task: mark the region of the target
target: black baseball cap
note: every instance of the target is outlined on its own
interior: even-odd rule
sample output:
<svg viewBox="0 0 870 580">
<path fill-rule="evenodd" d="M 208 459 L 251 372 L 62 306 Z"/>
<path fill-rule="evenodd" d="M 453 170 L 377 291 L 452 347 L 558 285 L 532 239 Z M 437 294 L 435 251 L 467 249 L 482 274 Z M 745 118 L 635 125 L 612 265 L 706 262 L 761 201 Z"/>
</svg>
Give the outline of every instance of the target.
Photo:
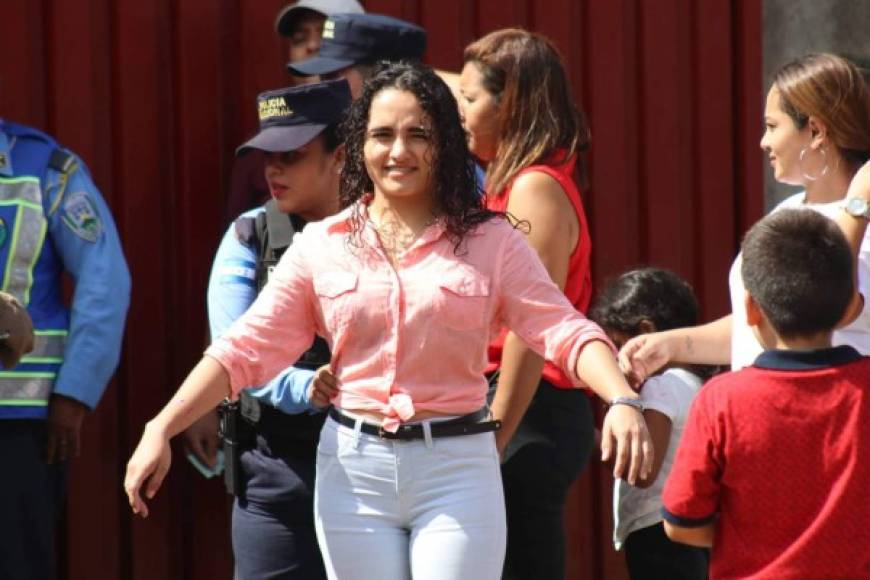
<svg viewBox="0 0 870 580">
<path fill-rule="evenodd" d="M 320 50 L 317 56 L 286 65 L 291 73 L 300 76 L 325 75 L 361 63 L 369 63 L 381 60 L 395 61 L 404 59 L 415 60 L 421 59 L 426 48 L 426 33 L 424 29 L 414 24 L 388 16 L 368 13 L 364 14 L 343 13 L 330 15 L 325 22 Z"/>
<path fill-rule="evenodd" d="M 281 10 L 276 18 L 275 27 L 277 34 L 288 37 L 293 33 L 293 28 L 296 20 L 307 12 L 312 11 L 327 16 L 337 13 L 363 13 L 364 9 L 357 0 L 301 0 L 288 5 Z"/>
<path fill-rule="evenodd" d="M 309 142 L 322 132 L 328 126 L 342 121 L 345 113 L 351 103 L 350 87 L 345 79 L 324 82 L 268 91 L 260 94 L 257 99 L 260 127 L 260 131 L 235 151 L 237 156 L 243 155 L 252 149 L 268 152 L 283 152 L 295 150 Z"/>
</svg>

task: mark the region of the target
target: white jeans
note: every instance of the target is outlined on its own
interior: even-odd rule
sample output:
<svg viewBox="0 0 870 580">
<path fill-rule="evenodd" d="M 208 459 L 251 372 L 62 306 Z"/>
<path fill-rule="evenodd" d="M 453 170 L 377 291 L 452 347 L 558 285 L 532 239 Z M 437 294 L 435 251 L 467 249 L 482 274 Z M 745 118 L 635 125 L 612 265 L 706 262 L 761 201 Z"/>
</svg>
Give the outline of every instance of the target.
<svg viewBox="0 0 870 580">
<path fill-rule="evenodd" d="M 505 509 L 499 463 L 493 433 L 410 441 L 383 440 L 340 425 L 330 418 L 325 423 L 318 448 L 315 493 L 315 512 L 317 536 L 329 578 L 341 580 L 359 579 L 370 580 L 496 580 L 501 577 L 506 541 Z"/>
</svg>

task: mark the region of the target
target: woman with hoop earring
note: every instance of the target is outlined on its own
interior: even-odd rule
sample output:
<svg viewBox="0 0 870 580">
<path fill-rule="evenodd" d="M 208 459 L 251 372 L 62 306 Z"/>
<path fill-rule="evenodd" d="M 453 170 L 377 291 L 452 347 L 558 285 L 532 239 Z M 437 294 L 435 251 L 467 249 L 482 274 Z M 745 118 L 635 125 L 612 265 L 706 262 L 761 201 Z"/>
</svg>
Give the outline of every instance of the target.
<svg viewBox="0 0 870 580">
<path fill-rule="evenodd" d="M 773 209 L 804 208 L 817 211 L 836 221 L 846 235 L 855 251 L 857 284 L 852 303 L 833 338 L 834 345 L 849 344 L 865 355 L 870 354 L 870 255 L 870 235 L 866 235 L 870 212 L 870 89 L 858 68 L 848 60 L 832 54 L 810 54 L 789 63 L 778 70 L 767 95 L 764 120 L 766 129 L 759 145 L 768 156 L 777 182 L 803 187 L 803 191 L 791 196 Z M 732 267 L 729 279 L 733 314 L 704 325 L 639 336 L 628 341 L 620 352 L 620 365 L 638 380 L 642 380 L 669 362 L 709 364 L 729 364 L 736 370 L 752 364 L 762 349 L 746 320 L 743 283 L 740 271 L 742 260 L 739 254 Z"/>
</svg>

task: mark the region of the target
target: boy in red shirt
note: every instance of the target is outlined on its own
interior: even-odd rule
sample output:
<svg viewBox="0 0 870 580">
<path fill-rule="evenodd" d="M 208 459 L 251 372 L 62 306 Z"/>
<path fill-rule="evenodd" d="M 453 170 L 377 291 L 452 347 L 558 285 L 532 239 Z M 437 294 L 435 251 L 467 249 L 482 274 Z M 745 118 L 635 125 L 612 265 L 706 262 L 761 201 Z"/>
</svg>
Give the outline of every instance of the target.
<svg viewBox="0 0 870 580">
<path fill-rule="evenodd" d="M 834 222 L 814 212 L 799 209 L 776 212 L 755 225 L 744 239 L 742 272 L 747 291 L 746 306 L 749 321 L 765 350 L 751 367 L 712 379 L 694 400 L 678 454 L 663 493 L 665 529 L 672 540 L 698 546 L 712 546 L 710 574 L 712 578 L 758 577 L 775 578 L 870 578 L 870 501 L 866 498 L 870 482 L 870 360 L 849 346 L 832 347 L 831 335 L 852 298 L 854 279 L 851 250 Z"/>
</svg>

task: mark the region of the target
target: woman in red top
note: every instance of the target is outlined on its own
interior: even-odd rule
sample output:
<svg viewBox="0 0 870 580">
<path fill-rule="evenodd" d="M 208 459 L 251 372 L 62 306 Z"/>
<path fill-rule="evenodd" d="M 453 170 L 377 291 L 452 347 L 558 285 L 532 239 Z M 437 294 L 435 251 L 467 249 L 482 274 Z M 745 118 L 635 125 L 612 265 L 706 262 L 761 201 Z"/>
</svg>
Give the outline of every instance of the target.
<svg viewBox="0 0 870 580">
<path fill-rule="evenodd" d="M 526 231 L 529 244 L 536 250 L 551 277 L 578 311 L 587 310 L 592 289 L 590 273 L 590 238 L 577 184 L 585 179 L 580 153 L 589 146 L 589 132 L 582 113 L 574 104 L 560 55 L 545 37 L 517 29 L 505 29 L 490 34 L 466 47 L 459 85 L 460 105 L 471 151 L 486 168 L 487 205 L 527 223 Z M 504 424 L 496 438 L 504 459 L 502 471 L 507 507 L 508 539 L 505 578 L 564 579 L 564 551 L 563 510 L 567 490 L 586 464 L 593 445 L 594 422 L 586 393 L 574 388 L 564 373 L 529 349 L 515 333 L 505 331 L 489 346 L 489 370 L 498 383 L 491 410 Z"/>
</svg>

